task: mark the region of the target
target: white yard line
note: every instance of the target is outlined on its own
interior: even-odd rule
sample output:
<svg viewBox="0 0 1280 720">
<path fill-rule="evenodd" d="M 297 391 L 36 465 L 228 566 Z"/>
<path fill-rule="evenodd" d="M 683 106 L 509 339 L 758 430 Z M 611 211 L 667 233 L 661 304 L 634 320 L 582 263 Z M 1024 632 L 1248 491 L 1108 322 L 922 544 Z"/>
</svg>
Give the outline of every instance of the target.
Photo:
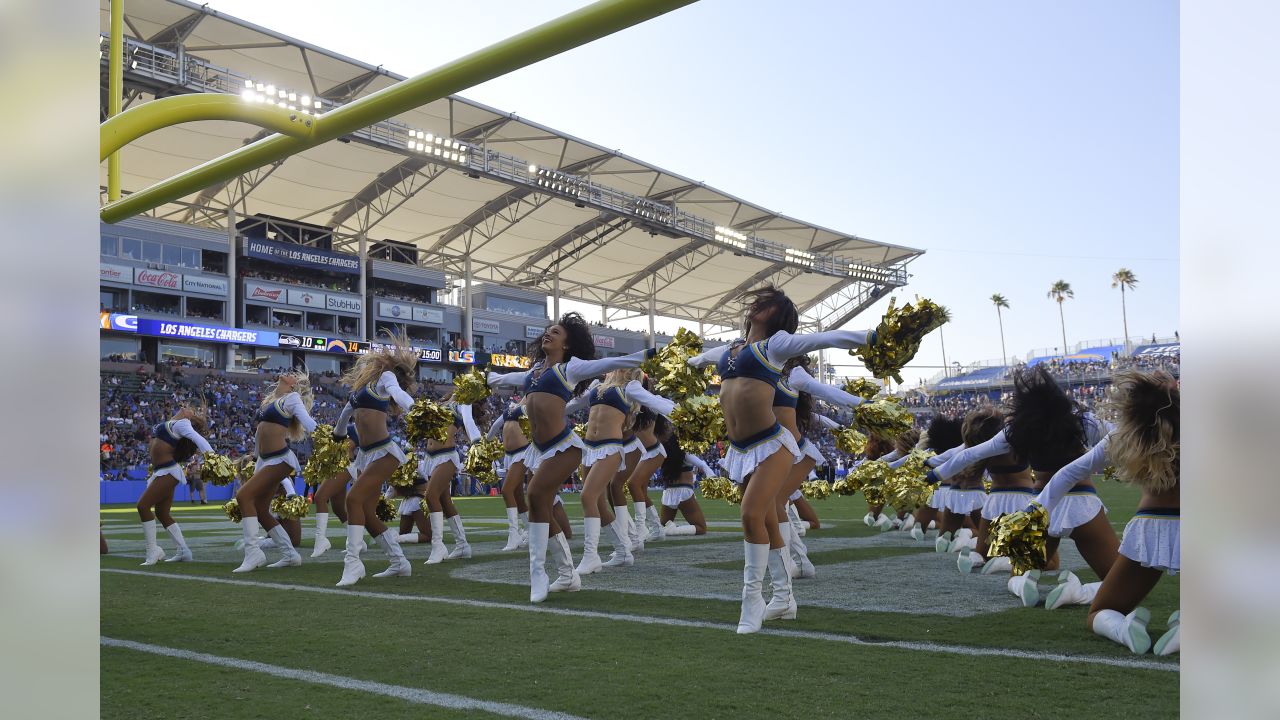
<svg viewBox="0 0 1280 720">
<path fill-rule="evenodd" d="M 295 669 L 251 661 L 100 636 L 101 646 L 125 649 L 258 673 L 286 679 L 385 696 L 420 704 L 459 710 L 478 710 L 505 717 L 515 717 L 533 720 L 584 720 L 578 716 L 503 702 L 486 701 L 454 694 L 368 681 L 320 672 Z"/>
<path fill-rule="evenodd" d="M 734 632 L 737 625 L 663 617 L 560 608 L 543 605 L 506 603 L 458 598 L 449 598 L 331 588 L 302 585 L 110 568 L 102 568 L 100 572 L 127 575 L 132 575 L 289 591 L 299 591 L 342 596 L 351 596 L 390 601 L 412 601 L 452 605 L 471 608 L 477 607 L 566 616 Z M 818 640 L 861 646 L 968 656 L 1004 657 L 1051 662 L 1076 663 L 1179 673 L 1179 665 L 1132 658 L 1062 654 L 912 641 L 868 641 L 849 635 L 811 631 L 765 628 L 760 634 L 782 637 Z"/>
</svg>

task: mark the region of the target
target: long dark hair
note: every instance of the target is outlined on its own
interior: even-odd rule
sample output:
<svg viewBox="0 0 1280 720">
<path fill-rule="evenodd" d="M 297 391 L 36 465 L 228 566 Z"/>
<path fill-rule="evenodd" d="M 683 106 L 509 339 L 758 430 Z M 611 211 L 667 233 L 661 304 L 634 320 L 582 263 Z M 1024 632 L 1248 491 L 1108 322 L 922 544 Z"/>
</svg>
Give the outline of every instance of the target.
<svg viewBox="0 0 1280 720">
<path fill-rule="evenodd" d="M 674 433 L 661 442 L 667 454 L 661 466 L 661 473 L 664 483 L 668 484 L 679 481 L 684 471 L 686 453 L 681 447 Z"/>
<path fill-rule="evenodd" d="M 747 303 L 742 329 L 744 339 L 749 335 L 752 318 L 768 310 L 774 311 L 767 318 L 765 336 L 769 337 L 779 331 L 795 333 L 798 328 L 799 314 L 794 303 L 783 291 L 772 285 L 748 291 L 738 298 Z"/>
<path fill-rule="evenodd" d="M 944 415 L 936 415 L 931 421 L 926 431 L 928 449 L 938 454 L 962 444 L 964 440 L 961 421 Z"/>
<path fill-rule="evenodd" d="M 1005 435 L 1017 456 L 1028 461 L 1033 469 L 1055 470 L 1070 462 L 1084 452 L 1086 439 L 1082 419 L 1084 407 L 1071 399 L 1043 365 L 1021 369 L 1014 375 L 1014 393 L 1010 401 L 1005 430 Z"/>
<path fill-rule="evenodd" d="M 596 349 L 589 325 L 579 313 L 575 312 L 564 313 L 556 323 L 565 330 L 568 343 L 567 359 L 573 357 L 585 360 L 592 360 L 596 358 Z M 546 360 L 546 355 L 541 342 L 535 344 L 534 352 L 530 355 L 533 366 Z M 589 379 L 581 382 L 575 389 L 575 394 L 581 394 L 589 384 Z"/>
</svg>

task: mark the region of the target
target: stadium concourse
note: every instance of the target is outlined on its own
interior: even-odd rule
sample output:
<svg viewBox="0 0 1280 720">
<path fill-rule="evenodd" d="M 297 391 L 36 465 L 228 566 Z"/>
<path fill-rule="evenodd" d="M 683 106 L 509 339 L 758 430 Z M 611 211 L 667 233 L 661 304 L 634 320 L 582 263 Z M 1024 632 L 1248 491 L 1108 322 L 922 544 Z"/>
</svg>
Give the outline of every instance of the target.
<svg viewBox="0 0 1280 720">
<path fill-rule="evenodd" d="M 914 519 L 928 507 L 888 506 L 869 484 L 852 493 L 855 468 L 936 457 L 918 431 L 945 413 L 958 437 L 959 415 L 1003 401 L 1013 377 L 1052 367 L 1045 389 L 1092 405 L 1107 385 L 1125 386 L 1128 368 L 1176 365 L 1177 347 L 1100 357 L 1081 371 L 1070 357 L 969 374 L 871 405 L 892 416 L 905 406 L 915 419 L 856 448 L 825 428 L 859 423 L 862 400 L 833 394 L 823 349 L 855 350 L 910 361 L 905 348 L 942 322 L 941 312 L 915 335 L 866 332 L 881 320 L 858 314 L 907 284 L 907 266 L 924 251 L 818 226 L 504 111 L 451 95 L 119 223 L 100 226 L 102 716 L 107 717 L 661 717 L 1040 714 L 1032 689 L 1052 688 L 1052 715 L 1126 716 L 1176 711 L 1178 577 L 1145 596 L 1152 636 L 1142 646 L 1134 614 L 1110 640 L 1086 630 L 1086 593 L 1097 592 L 1096 558 L 1064 541 L 1043 575 L 963 567 L 987 532 L 975 512 L 938 508 L 937 523 Z M 388 71 L 184 0 L 130 0 L 124 16 L 124 92 L 131 106 L 185 93 L 225 93 L 319 117 L 404 79 Z M 763 288 L 754 323 L 783 323 L 736 357 L 713 347 L 674 366 L 719 363 L 712 396 L 729 397 L 745 382 L 770 382 L 775 419 L 825 417 L 829 425 L 791 420 L 753 438 L 717 436 L 703 452 L 685 454 L 667 419 L 675 405 L 634 369 L 653 352 L 742 328 L 744 293 Z M 222 120 L 169 126 L 125 146 L 118 155 L 126 194 L 267 135 Z M 1099 481 L 1088 531 L 1115 534 L 1141 518 L 1142 485 Z M 718 476 L 755 482 L 815 463 L 814 484 L 792 494 L 732 492 Z M 108 93 L 109 1 L 100 0 L 104 103 Z M 252 470 L 220 486 L 200 481 L 246 457 Z M 592 463 L 610 469 L 600 503 L 586 501 Z M 422 411 L 448 410 L 431 440 L 412 426 Z M 542 481 L 575 452 L 583 463 L 545 494 Z M 342 460 L 323 477 L 303 476 L 300 468 L 337 451 Z M 600 308 L 586 321 L 560 311 L 568 299 Z M 698 387 L 681 407 L 721 407 Z M 375 499 L 395 471 L 399 505 Z M 494 448 L 506 458 L 470 465 L 471 450 Z M 656 318 L 676 319 L 689 335 L 657 333 Z M 489 399 L 463 402 L 476 384 L 495 387 Z M 917 479 L 920 488 L 949 468 L 941 462 Z M 614 558 L 590 567 L 610 541 Z M 620 327 L 647 316 L 648 331 Z M 770 606 L 761 591 L 768 562 Z M 541 438 L 552 421 L 565 431 Z M 774 462 L 788 448 L 796 463 Z"/>
</svg>

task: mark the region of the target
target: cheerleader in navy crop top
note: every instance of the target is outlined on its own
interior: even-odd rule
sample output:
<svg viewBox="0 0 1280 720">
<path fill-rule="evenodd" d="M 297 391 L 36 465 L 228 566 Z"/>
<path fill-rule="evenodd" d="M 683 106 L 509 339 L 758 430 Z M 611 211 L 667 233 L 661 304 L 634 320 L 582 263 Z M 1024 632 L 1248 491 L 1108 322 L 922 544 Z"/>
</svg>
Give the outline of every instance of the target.
<svg viewBox="0 0 1280 720">
<path fill-rule="evenodd" d="M 168 561 L 189 561 L 192 557 L 179 526 L 174 520 L 170 512 L 176 486 L 187 482 L 183 467 L 197 452 L 204 453 L 213 450 L 202 434 L 208 427 L 208 421 L 204 411 L 193 407 L 185 407 L 169 420 L 153 427 L 149 451 L 152 468 L 146 487 L 137 504 L 145 541 L 145 553 L 144 566 L 149 566 L 165 559 L 164 551 L 158 546 L 156 526 L 157 518 L 169 533 L 178 549 Z"/>
<path fill-rule="evenodd" d="M 804 434 L 812 425 L 813 395 L 802 392 L 789 381 L 793 377 L 803 382 L 802 376 L 807 378 L 808 356 L 801 355 L 790 359 L 784 364 L 783 375 L 776 383 L 772 410 L 778 423 L 795 438 L 800 453 L 794 456 L 792 468 L 775 498 L 775 514 L 783 544 L 780 549 L 784 566 L 792 578 L 811 578 L 817 573 L 807 555 L 807 548 L 796 525 L 791 519 L 788 509 L 793 495 L 800 493 L 801 486 L 814 468 L 826 462 L 822 454 Z"/>
<path fill-rule="evenodd" d="M 501 439 L 504 449 L 503 476 L 501 490 L 508 522 L 508 533 L 506 545 L 502 548 L 503 552 L 516 551 L 527 544 L 527 534 L 521 526 L 528 521 L 524 485 L 528 473 L 524 463 L 524 455 L 529 446 L 529 438 L 525 435 L 521 422 L 525 414 L 524 405 L 513 398 L 502 414 L 495 419 L 487 436 L 492 439 Z"/>
<path fill-rule="evenodd" d="M 426 484 L 424 496 L 427 504 L 430 527 L 431 549 L 426 564 L 437 564 L 447 559 L 466 559 L 471 557 L 471 548 L 467 540 L 463 521 L 451 497 L 452 484 L 462 466 L 462 460 L 453 438 L 454 432 L 450 432 L 447 440 L 443 442 L 429 440 L 418 468 L 418 475 Z M 453 431 L 464 430 L 470 443 L 480 440 L 480 433 L 473 418 L 471 405 L 454 404 L 453 411 L 454 418 Z M 455 539 L 455 545 L 452 551 L 448 550 L 444 542 L 444 526 L 447 520 Z"/>
<path fill-rule="evenodd" d="M 315 507 L 315 522 L 312 557 L 316 558 L 321 556 L 333 545 L 327 536 L 330 506 L 341 522 L 346 523 L 346 504 L 347 486 L 359 473 L 355 462 L 359 444 L 359 435 L 354 423 L 350 422 L 344 424 L 340 422 L 334 426 L 346 428 L 342 433 L 335 430 L 332 440 L 343 444 L 347 447 L 349 463 L 331 477 L 324 480 L 314 493 L 313 500 Z M 343 411 L 349 417 L 348 405 Z"/>
<path fill-rule="evenodd" d="M 270 504 L 283 480 L 301 471 L 300 463 L 288 442 L 301 440 L 317 426 L 309 412 L 313 399 L 309 379 L 305 372 L 288 372 L 282 374 L 255 414 L 257 459 L 253 476 L 238 491 L 236 497 L 242 513 L 241 525 L 244 536 L 244 560 L 234 572 L 242 573 L 251 571 L 266 564 L 266 556 L 259 544 L 257 532 L 259 524 L 274 541 L 274 545 L 283 551 L 283 557 L 269 567 L 285 567 L 301 565 L 301 555 L 295 550 L 286 530 L 270 511 Z"/>
</svg>

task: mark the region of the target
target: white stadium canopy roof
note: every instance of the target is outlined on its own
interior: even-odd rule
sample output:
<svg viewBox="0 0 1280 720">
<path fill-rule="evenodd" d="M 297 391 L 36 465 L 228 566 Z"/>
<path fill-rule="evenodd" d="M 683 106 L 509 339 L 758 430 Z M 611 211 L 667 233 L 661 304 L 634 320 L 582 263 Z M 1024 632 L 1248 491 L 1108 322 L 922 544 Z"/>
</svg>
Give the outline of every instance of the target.
<svg viewBox="0 0 1280 720">
<path fill-rule="evenodd" d="M 329 228 L 332 248 L 356 253 L 360 239 L 409 243 L 419 248 L 419 262 L 462 279 L 469 258 L 473 280 L 531 289 L 638 314 L 655 314 L 714 325 L 737 325 L 739 311 L 732 297 L 767 281 L 784 287 L 810 323 L 835 328 L 906 280 L 905 266 L 923 251 L 860 238 L 789 217 L 612 150 L 458 96 L 451 96 L 152 211 L 154 217 L 223 228 L 231 205 L 239 216 L 264 215 Z M 125 108 L 160 97 L 192 92 L 241 93 L 246 84 L 265 83 L 322 101 L 319 113 L 396 83 L 404 77 L 183 0 L 130 0 L 125 9 Z M 137 191 L 266 135 L 248 124 L 226 121 L 203 121 L 164 128 L 135 141 L 121 150 L 122 190 Z M 442 161 L 407 146 L 421 132 L 466 144 L 472 154 L 466 166 Z M 109 32 L 109 2 L 100 0 L 100 33 Z M 102 108 L 106 108 L 107 58 L 102 53 Z"/>
</svg>

